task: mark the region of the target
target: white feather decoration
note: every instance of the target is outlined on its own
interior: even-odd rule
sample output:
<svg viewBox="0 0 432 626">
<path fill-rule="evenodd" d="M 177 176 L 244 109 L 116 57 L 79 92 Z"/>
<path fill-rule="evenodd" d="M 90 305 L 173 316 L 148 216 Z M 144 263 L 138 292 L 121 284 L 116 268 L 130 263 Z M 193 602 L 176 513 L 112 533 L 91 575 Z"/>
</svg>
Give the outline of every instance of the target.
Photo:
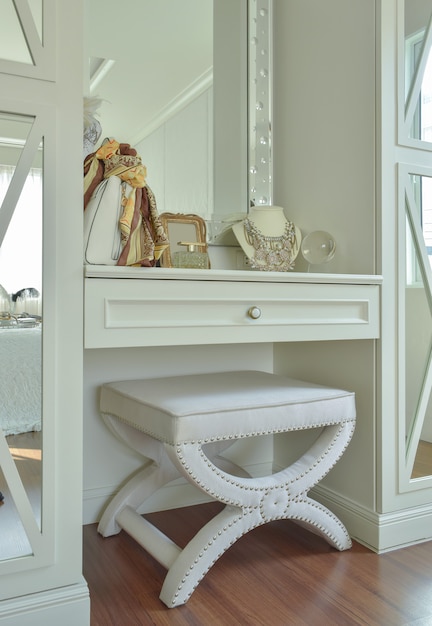
<svg viewBox="0 0 432 626">
<path fill-rule="evenodd" d="M 102 99 L 95 97 L 84 97 L 83 112 L 83 116 L 84 130 L 86 130 L 98 121 L 96 118 L 98 108 L 99 108 L 102 102 Z"/>
</svg>

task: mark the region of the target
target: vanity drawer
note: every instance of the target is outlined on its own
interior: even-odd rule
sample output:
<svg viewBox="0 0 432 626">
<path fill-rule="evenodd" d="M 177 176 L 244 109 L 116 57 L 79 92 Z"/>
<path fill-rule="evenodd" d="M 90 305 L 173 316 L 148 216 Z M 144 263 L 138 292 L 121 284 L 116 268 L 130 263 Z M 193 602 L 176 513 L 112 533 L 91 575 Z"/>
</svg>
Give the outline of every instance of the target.
<svg viewBox="0 0 432 626">
<path fill-rule="evenodd" d="M 201 281 L 175 280 L 150 280 L 85 278 L 85 348 L 232 343 L 246 343 L 378 338 L 379 334 L 379 286 L 372 284 L 332 284 Z"/>
</svg>

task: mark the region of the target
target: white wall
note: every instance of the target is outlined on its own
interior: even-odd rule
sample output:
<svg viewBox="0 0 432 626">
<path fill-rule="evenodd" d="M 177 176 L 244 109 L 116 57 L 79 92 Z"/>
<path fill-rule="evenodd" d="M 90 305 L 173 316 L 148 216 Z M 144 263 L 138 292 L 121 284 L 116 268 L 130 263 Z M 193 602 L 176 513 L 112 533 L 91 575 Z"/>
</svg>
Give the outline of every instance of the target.
<svg viewBox="0 0 432 626">
<path fill-rule="evenodd" d="M 315 230 L 327 230 L 335 237 L 337 246 L 335 258 L 326 265 L 312 267 L 313 271 L 368 274 L 376 273 L 376 200 L 375 63 L 375 0 L 306 0 L 298 1 L 274 0 L 275 47 L 274 60 L 274 201 L 285 208 L 286 215 L 301 229 L 303 235 Z M 328 497 L 345 502 L 337 511 L 352 535 L 371 545 L 378 545 L 376 529 L 376 456 L 375 343 L 371 341 L 284 344 L 275 347 L 275 369 L 279 372 L 324 384 L 350 389 L 356 393 L 357 425 L 353 439 L 343 457 L 320 485 Z M 290 438 L 282 437 L 275 444 L 276 463 L 283 465 Z M 306 264 L 300 256 L 296 263 L 296 270 L 307 270 Z"/>
<path fill-rule="evenodd" d="M 159 212 L 186 213 L 194 213 L 209 219 L 213 211 L 212 106 L 212 88 L 207 91 L 163 124 L 135 146 L 147 170 L 147 181 L 155 195 Z"/>
<path fill-rule="evenodd" d="M 375 255 L 375 0 L 308 0 L 296 1 L 274 0 L 275 47 L 274 62 L 274 201 L 285 208 L 287 214 L 305 234 L 314 230 L 328 230 L 336 238 L 337 248 L 335 259 L 318 270 L 345 273 L 372 273 L 376 270 Z M 296 269 L 306 268 L 299 258 Z"/>
</svg>

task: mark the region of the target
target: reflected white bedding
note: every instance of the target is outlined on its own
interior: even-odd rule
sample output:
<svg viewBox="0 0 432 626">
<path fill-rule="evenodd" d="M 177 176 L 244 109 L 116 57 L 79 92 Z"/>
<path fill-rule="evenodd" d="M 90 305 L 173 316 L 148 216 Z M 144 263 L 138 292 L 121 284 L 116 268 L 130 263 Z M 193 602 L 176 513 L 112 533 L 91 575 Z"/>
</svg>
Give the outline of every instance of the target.
<svg viewBox="0 0 432 626">
<path fill-rule="evenodd" d="M 22 329 L 0 329 L 0 427 L 5 435 L 16 434 L 41 430 L 41 347 L 42 331 L 41 327 Z"/>
</svg>

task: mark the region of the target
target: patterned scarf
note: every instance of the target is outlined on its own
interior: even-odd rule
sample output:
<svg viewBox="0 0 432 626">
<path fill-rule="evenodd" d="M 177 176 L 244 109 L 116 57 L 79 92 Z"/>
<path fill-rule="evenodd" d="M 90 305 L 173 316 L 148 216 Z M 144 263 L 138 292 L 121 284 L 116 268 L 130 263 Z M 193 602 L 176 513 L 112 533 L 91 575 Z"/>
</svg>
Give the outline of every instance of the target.
<svg viewBox="0 0 432 626">
<path fill-rule="evenodd" d="M 106 141 L 95 153 L 90 154 L 84 161 L 84 209 L 98 184 L 103 180 L 111 176 L 117 176 L 128 185 L 122 185 L 122 201 L 123 211 L 119 221 L 122 249 L 117 265 L 153 267 L 165 249 L 169 246 L 169 242 L 160 220 L 156 205 L 156 201 L 153 193 L 146 183 L 146 169 L 136 151 L 127 144 L 121 144 L 115 140 L 111 139 Z"/>
</svg>

